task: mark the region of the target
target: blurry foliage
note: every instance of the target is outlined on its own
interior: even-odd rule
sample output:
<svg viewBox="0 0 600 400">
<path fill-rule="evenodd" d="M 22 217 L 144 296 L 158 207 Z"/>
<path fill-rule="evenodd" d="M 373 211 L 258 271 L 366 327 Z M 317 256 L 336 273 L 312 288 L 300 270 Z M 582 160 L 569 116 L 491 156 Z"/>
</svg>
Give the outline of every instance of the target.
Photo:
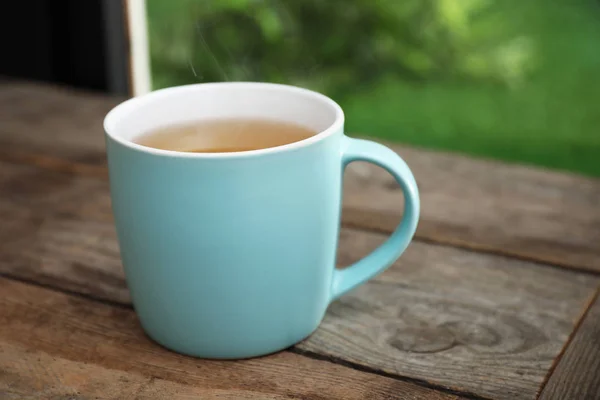
<svg viewBox="0 0 600 400">
<path fill-rule="evenodd" d="M 155 88 L 198 82 L 232 80 L 255 80 L 285 82 L 316 89 L 334 97 L 345 109 L 347 132 L 415 145 L 575 171 L 600 177 L 600 146 L 598 97 L 600 93 L 600 8 L 597 0 L 197 0 L 147 0 L 153 82 Z"/>
<path fill-rule="evenodd" d="M 152 65 L 155 78 L 155 88 L 201 81 L 250 80 L 292 83 L 331 93 L 352 87 L 358 82 L 368 82 L 390 74 L 411 80 L 464 79 L 488 80 L 513 85 L 517 84 L 527 72 L 533 57 L 533 49 L 529 40 L 512 32 L 501 18 L 495 18 L 494 0 L 207 0 L 148 0 Z"/>
</svg>

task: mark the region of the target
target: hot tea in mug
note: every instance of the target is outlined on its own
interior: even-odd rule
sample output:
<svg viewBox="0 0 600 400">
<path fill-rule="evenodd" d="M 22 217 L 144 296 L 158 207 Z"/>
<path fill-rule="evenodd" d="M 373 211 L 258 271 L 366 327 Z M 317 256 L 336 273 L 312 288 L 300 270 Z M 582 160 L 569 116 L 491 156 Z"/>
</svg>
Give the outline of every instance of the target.
<svg viewBox="0 0 600 400">
<path fill-rule="evenodd" d="M 404 252 L 415 232 L 419 215 L 419 197 L 414 177 L 406 164 L 394 151 L 374 142 L 349 138 L 344 133 L 344 113 L 338 104 L 324 95 L 300 88 L 277 84 L 232 82 L 191 85 L 160 90 L 126 101 L 107 114 L 105 126 L 112 206 L 123 265 L 134 308 L 145 331 L 157 342 L 177 352 L 205 358 L 246 358 L 275 352 L 301 341 L 317 329 L 331 302 L 386 269 Z M 345 269 L 334 268 L 340 225 L 343 169 L 353 161 L 369 161 L 389 171 L 400 185 L 405 198 L 402 222 L 389 239 L 371 254 Z"/>
<path fill-rule="evenodd" d="M 233 118 L 231 119 L 207 119 L 185 124 L 162 127 L 142 135 L 135 140 L 136 143 L 159 149 L 187 152 L 206 153 L 219 153 L 248 151 L 280 146 L 300 141 L 315 135 L 317 132 L 298 124 L 266 119 L 251 119 Z"/>
</svg>

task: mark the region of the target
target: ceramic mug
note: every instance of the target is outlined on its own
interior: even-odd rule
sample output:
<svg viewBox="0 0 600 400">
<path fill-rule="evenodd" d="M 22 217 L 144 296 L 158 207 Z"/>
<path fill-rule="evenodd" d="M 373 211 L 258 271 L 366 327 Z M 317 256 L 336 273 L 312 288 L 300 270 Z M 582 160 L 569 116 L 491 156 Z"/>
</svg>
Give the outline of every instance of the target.
<svg viewBox="0 0 600 400">
<path fill-rule="evenodd" d="M 177 352 L 205 358 L 233 359 L 264 355 L 286 348 L 302 340 L 315 331 L 332 301 L 384 270 L 401 255 L 413 237 L 419 217 L 419 195 L 413 175 L 402 159 L 390 149 L 370 141 L 352 139 L 344 135 L 344 115 L 340 106 L 326 96 L 301 88 L 277 84 L 236 82 L 201 84 L 164 89 L 125 101 L 109 112 L 104 121 L 106 137 L 112 204 L 123 265 L 134 306 L 144 330 L 158 343 Z M 340 223 L 343 172 L 346 165 L 359 160 L 373 163 L 389 171 L 399 183 L 405 198 L 403 220 L 389 239 L 371 254 L 346 269 L 335 270 L 336 252 Z M 264 118 L 301 124 L 319 133 L 305 140 L 278 147 L 235 153 L 191 153 L 161 150 L 138 145 L 133 141 L 138 135 L 160 127 L 203 119 L 228 117 Z"/>
</svg>

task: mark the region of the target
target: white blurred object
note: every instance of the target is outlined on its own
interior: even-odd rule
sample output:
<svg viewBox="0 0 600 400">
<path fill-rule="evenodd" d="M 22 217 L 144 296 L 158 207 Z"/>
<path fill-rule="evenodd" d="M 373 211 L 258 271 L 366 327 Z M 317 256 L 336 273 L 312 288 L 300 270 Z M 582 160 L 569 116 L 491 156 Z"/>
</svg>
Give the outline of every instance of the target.
<svg viewBox="0 0 600 400">
<path fill-rule="evenodd" d="M 151 91 L 151 78 L 149 54 L 148 33 L 146 14 L 146 0 L 126 0 L 126 11 L 130 49 L 129 57 L 130 67 L 129 66 L 130 75 L 131 95 L 136 96 L 145 94 Z"/>
</svg>

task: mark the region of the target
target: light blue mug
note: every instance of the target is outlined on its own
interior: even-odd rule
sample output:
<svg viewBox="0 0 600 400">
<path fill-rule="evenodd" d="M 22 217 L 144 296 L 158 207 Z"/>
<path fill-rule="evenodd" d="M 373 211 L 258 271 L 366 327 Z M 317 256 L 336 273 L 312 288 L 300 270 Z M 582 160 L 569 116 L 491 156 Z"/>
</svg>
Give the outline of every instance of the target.
<svg viewBox="0 0 600 400">
<path fill-rule="evenodd" d="M 296 87 L 263 83 L 212 83 L 169 88 L 128 100 L 111 110 L 104 121 L 106 135 L 112 204 L 123 264 L 134 307 L 147 334 L 157 342 L 174 351 L 204 358 L 234 359 L 264 355 L 286 348 L 304 339 L 317 329 L 330 302 L 384 270 L 402 254 L 413 237 L 419 217 L 418 189 L 411 171 L 396 153 L 378 143 L 348 138 L 343 134 L 344 114 L 339 105 L 321 94 Z M 369 161 L 388 170 L 398 182 L 404 194 L 405 204 L 402 222 L 388 240 L 371 254 L 345 270 L 334 269 L 340 223 L 343 170 L 351 161 Z M 277 120 L 301 124 L 319 133 L 305 140 L 278 147 L 238 153 L 191 153 L 160 150 L 136 144 L 133 140 L 141 134 L 160 127 L 203 119 L 245 117 Z"/>
</svg>

